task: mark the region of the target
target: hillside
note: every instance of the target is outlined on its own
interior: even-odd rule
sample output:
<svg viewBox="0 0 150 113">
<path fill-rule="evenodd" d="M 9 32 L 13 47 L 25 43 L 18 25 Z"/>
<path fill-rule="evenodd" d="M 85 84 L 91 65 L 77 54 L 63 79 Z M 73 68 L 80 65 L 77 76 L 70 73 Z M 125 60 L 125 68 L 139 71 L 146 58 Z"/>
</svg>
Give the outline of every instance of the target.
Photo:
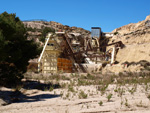
<svg viewBox="0 0 150 113">
<path fill-rule="evenodd" d="M 52 21 L 49 22 L 45 21 L 25 21 L 23 22 L 28 31 L 29 36 L 28 37 L 28 38 L 32 38 L 36 41 L 39 42 L 39 38 L 41 37 L 41 33 L 44 28 L 47 27 L 54 29 L 56 30 L 54 31 L 64 31 L 68 33 L 79 33 L 83 36 L 88 37 L 90 36 L 90 31 L 86 30 L 82 28 L 76 27 L 75 26 L 71 27 L 67 25 L 64 25 L 60 23 Z"/>
<path fill-rule="evenodd" d="M 117 61 L 121 62 L 122 63 L 126 61 L 131 62 L 138 62 L 142 60 L 145 60 L 150 61 L 150 49 L 149 51 L 150 45 L 150 15 L 148 16 L 147 16 L 145 20 L 137 23 L 132 23 L 121 27 L 114 30 L 113 33 L 117 34 L 115 35 L 114 35 L 110 42 L 121 41 L 125 44 L 126 47 L 123 49 L 121 49 L 117 55 Z"/>
<path fill-rule="evenodd" d="M 110 38 L 109 43 L 120 41 L 124 42 L 125 48 L 119 50 L 116 60 L 120 63 L 112 65 L 108 64 L 102 68 L 102 72 L 82 73 L 63 73 L 51 74 L 33 73 L 29 72 L 24 75 L 24 79 L 22 79 L 22 84 L 17 86 L 16 88 L 12 88 L 0 87 L 0 113 L 9 113 L 11 112 L 16 113 L 25 113 L 29 112 L 36 113 L 96 113 L 106 113 L 104 112 L 113 113 L 150 113 L 150 73 L 133 73 L 119 73 L 119 76 L 115 76 L 114 74 L 103 74 L 103 72 L 116 72 L 114 73 L 129 71 L 133 72 L 135 71 L 137 72 L 144 68 L 144 65 L 149 67 L 150 72 L 150 65 L 149 61 L 150 51 L 149 49 L 150 45 L 150 15 L 145 20 L 137 23 L 133 23 L 116 29 L 112 32 L 115 34 L 112 38 Z M 32 38 L 39 42 L 39 38 L 44 27 L 49 27 L 59 31 L 60 29 L 63 31 L 70 32 L 79 33 L 84 36 L 90 36 L 90 32 L 85 30 L 81 28 L 74 27 L 74 30 L 71 26 L 66 29 L 65 30 L 65 26 L 59 23 L 53 22 L 34 21 L 30 22 L 24 22 L 24 23 L 28 30 L 29 36 L 28 38 Z M 143 60 L 148 61 L 144 64 L 138 63 Z M 124 63 L 127 61 L 128 63 Z"/>
<path fill-rule="evenodd" d="M 116 60 L 121 63 L 128 62 L 138 62 L 142 60 L 145 60 L 150 61 L 150 50 L 147 48 L 150 48 L 150 15 L 146 17 L 146 19 L 137 23 L 131 23 L 127 25 L 123 26 L 112 31 L 115 35 L 110 39 L 109 43 L 120 41 L 122 41 L 125 46 L 126 46 L 125 48 L 120 50 L 117 55 Z M 54 29 L 57 31 L 64 31 L 68 33 L 72 33 L 71 32 L 75 33 L 79 33 L 83 36 L 86 37 L 90 37 L 90 31 L 86 30 L 85 30 L 82 28 L 74 27 L 70 27 L 57 22 L 52 21 L 48 22 L 44 21 L 25 21 L 24 24 L 28 29 L 29 38 L 33 38 L 36 40 L 34 41 L 39 41 L 39 37 L 41 36 L 42 29 L 46 27 L 49 27 Z"/>
<path fill-rule="evenodd" d="M 131 23 L 127 25 L 123 26 L 112 31 L 113 34 L 114 32 L 114 35 L 111 39 L 110 37 L 109 43 L 120 41 L 122 41 L 125 46 L 125 48 L 119 50 L 116 57 L 116 61 L 120 63 L 119 64 L 114 66 L 107 67 L 102 70 L 104 72 L 110 72 L 108 71 L 119 73 L 117 72 L 130 71 L 135 72 L 133 71 L 139 72 L 146 67 L 140 66 L 142 65 L 138 63 L 144 60 L 148 62 L 150 61 L 150 49 L 149 51 L 150 45 L 150 15 L 146 17 L 146 19 L 137 23 Z M 39 38 L 41 37 L 41 33 L 42 31 L 45 27 L 49 27 L 56 30 L 57 31 L 64 31 L 68 33 L 79 33 L 83 36 L 86 37 L 90 37 L 90 31 L 85 30 L 82 28 L 74 27 L 70 27 L 66 25 L 61 25 L 63 24 L 52 21 L 48 22 L 44 21 L 26 21 L 28 22 L 23 22 L 26 27 L 28 30 L 29 37 L 27 38 L 32 38 L 36 41 L 39 42 Z M 131 65 L 126 68 L 122 64 L 126 63 L 125 62 L 136 64 L 137 65 Z"/>
<path fill-rule="evenodd" d="M 123 72 L 141 72 L 146 71 L 146 72 L 150 70 L 150 63 L 149 65 L 150 59 L 150 21 L 150 15 L 146 17 L 146 19 L 137 23 L 131 23 L 127 25 L 123 26 L 112 31 L 113 34 L 114 32 L 114 36 L 109 40 L 109 43 L 120 41 L 122 41 L 125 46 L 124 48 L 119 50 L 116 56 L 116 61 L 119 63 L 112 66 L 106 66 L 102 71 L 102 73 L 107 73 L 112 72 L 116 73 Z"/>
</svg>

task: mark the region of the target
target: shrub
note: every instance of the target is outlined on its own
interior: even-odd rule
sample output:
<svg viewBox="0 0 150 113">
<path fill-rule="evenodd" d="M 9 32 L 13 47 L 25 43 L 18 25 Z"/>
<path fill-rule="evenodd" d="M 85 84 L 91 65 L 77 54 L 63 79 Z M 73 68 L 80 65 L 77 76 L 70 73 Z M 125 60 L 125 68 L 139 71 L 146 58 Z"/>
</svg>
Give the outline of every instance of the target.
<svg viewBox="0 0 150 113">
<path fill-rule="evenodd" d="M 39 53 L 40 55 L 40 51 L 37 44 L 32 40 L 28 40 L 27 37 L 27 33 L 23 23 L 20 21 L 19 17 L 16 17 L 16 14 L 8 14 L 7 12 L 3 12 L 5 13 L 0 14 L 0 55 L 0 84 L 3 85 L 16 85 L 16 83 L 20 82 L 23 77 L 22 74 L 26 72 L 27 70 L 28 61 L 31 59 L 35 58 Z"/>
<path fill-rule="evenodd" d="M 9 63 L 0 63 L 0 85 L 7 86 L 14 86 L 18 84 L 20 84 L 20 82 L 23 77 L 23 76 L 17 69 L 14 65 L 10 65 Z"/>
<path fill-rule="evenodd" d="M 150 101 L 150 93 L 147 97 Z"/>
<path fill-rule="evenodd" d="M 108 100 L 109 102 L 112 97 L 112 94 L 111 94 L 107 95 L 107 97 Z"/>
<path fill-rule="evenodd" d="M 42 31 L 42 37 L 41 35 L 40 41 L 45 42 L 45 40 L 47 33 L 52 32 L 50 33 L 55 33 L 55 30 L 54 29 L 49 27 L 45 27 Z"/>
<path fill-rule="evenodd" d="M 84 93 L 84 91 L 81 91 L 79 94 L 79 98 L 82 99 L 86 99 L 87 98 L 87 94 Z"/>
<path fill-rule="evenodd" d="M 116 35 L 120 33 L 116 32 L 113 34 Z"/>
<path fill-rule="evenodd" d="M 74 88 L 72 87 L 74 86 L 69 85 L 68 90 L 68 91 L 75 92 Z"/>
<path fill-rule="evenodd" d="M 100 100 L 99 105 L 102 106 L 103 104 L 102 100 L 101 102 Z"/>
<path fill-rule="evenodd" d="M 52 86 L 50 86 L 49 91 L 53 91 L 54 89 L 54 87 Z"/>
</svg>

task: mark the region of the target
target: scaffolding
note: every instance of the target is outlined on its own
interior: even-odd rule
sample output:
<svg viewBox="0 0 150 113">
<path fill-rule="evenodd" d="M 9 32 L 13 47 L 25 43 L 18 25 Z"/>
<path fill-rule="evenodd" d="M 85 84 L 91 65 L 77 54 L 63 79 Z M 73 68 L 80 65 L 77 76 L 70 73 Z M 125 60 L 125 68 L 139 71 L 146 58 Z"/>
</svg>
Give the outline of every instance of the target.
<svg viewBox="0 0 150 113">
<path fill-rule="evenodd" d="M 69 37 L 69 36 L 67 33 L 63 32 L 56 32 L 54 35 L 48 34 L 45 44 L 39 59 L 38 62 L 38 72 L 40 72 L 40 70 L 43 74 L 52 73 L 56 73 L 59 71 L 68 72 L 70 73 L 77 70 L 82 69 L 84 73 L 84 70 L 82 64 L 85 63 L 90 65 L 95 64 L 99 64 L 104 62 L 102 61 L 109 61 L 112 65 L 115 61 L 115 57 L 119 48 L 123 46 L 122 42 L 120 41 L 109 44 L 106 43 L 107 41 L 105 39 L 101 41 L 101 42 L 102 44 L 100 45 L 100 37 L 98 38 L 95 37 L 91 38 L 86 37 L 86 38 Z M 105 48 L 109 46 L 113 46 L 111 53 L 105 52 L 106 51 L 102 52 L 101 50 L 106 50 L 102 48 Z M 104 43 L 102 43 L 102 42 L 106 42 Z M 78 65 L 78 66 L 76 65 L 77 63 Z"/>
<path fill-rule="evenodd" d="M 46 74 L 47 73 L 56 73 L 58 69 L 57 68 L 57 59 L 59 56 L 61 52 L 61 51 L 58 45 L 56 40 L 49 34 L 47 39 L 46 40 L 43 50 L 38 61 L 38 70 L 39 72 L 42 71 L 42 73 Z"/>
</svg>

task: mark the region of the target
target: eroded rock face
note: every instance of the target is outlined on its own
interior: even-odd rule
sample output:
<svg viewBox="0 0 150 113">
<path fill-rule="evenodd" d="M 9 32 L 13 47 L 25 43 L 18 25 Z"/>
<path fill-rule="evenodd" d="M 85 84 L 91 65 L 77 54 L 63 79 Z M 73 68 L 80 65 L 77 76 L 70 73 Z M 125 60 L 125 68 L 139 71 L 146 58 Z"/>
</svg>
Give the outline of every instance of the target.
<svg viewBox="0 0 150 113">
<path fill-rule="evenodd" d="M 90 31 L 86 30 L 85 29 L 73 26 L 74 27 L 69 27 L 68 25 L 64 25 L 60 23 L 52 21 L 48 22 L 42 21 L 24 21 L 26 22 L 22 22 L 24 23 L 25 27 L 30 28 L 34 29 L 33 30 L 28 32 L 30 38 L 37 38 L 41 36 L 41 32 L 43 28 L 48 27 L 55 29 L 57 31 L 61 31 L 69 33 L 79 33 L 84 36 L 86 37 L 90 37 Z"/>
<path fill-rule="evenodd" d="M 120 49 L 120 51 L 118 52 L 116 60 L 120 62 L 121 63 L 126 62 L 124 61 L 133 62 L 131 61 L 137 62 L 143 60 L 145 60 L 150 61 L 150 29 L 150 15 L 148 16 L 147 16 L 145 20 L 137 23 L 132 23 L 121 27 L 116 29 L 113 31 L 112 32 L 116 34 L 112 38 L 109 42 L 110 43 L 114 42 L 121 41 L 125 44 L 126 47 L 124 49 Z"/>
<path fill-rule="evenodd" d="M 150 15 L 146 17 L 146 19 L 137 23 L 131 23 L 129 24 L 116 29 L 113 31 L 114 35 L 109 41 L 109 43 L 120 41 L 122 41 L 125 46 L 124 48 L 119 50 L 116 56 L 116 62 L 117 60 L 119 62 L 120 63 L 112 66 L 106 66 L 102 71 L 103 73 L 112 72 L 116 73 L 123 72 L 140 72 L 146 69 L 146 67 L 142 65 L 138 64 L 137 66 L 136 63 L 143 61 L 145 61 L 150 62 L 150 25 Z M 132 63 L 134 62 L 135 64 L 131 64 L 130 66 L 126 66 L 124 65 L 129 65 L 125 62 Z M 109 49 L 108 47 L 107 49 Z"/>
<path fill-rule="evenodd" d="M 121 27 L 116 29 L 113 31 L 112 32 L 116 34 L 116 35 L 111 39 L 116 41 L 119 40 L 123 41 L 126 44 L 137 44 L 141 43 L 150 42 L 150 37 L 149 39 L 150 31 L 150 14 L 149 17 L 148 15 L 144 21 L 141 21 L 137 23 L 132 23 Z"/>
<path fill-rule="evenodd" d="M 148 15 L 145 20 L 145 21 L 150 20 L 150 15 Z"/>
</svg>

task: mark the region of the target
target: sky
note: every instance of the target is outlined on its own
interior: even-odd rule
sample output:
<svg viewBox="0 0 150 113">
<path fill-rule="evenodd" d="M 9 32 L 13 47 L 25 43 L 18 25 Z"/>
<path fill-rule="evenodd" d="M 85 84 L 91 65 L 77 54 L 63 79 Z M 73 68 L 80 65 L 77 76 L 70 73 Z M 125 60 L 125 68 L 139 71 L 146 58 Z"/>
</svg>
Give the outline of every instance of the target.
<svg viewBox="0 0 150 113">
<path fill-rule="evenodd" d="M 6 11 L 9 13 L 15 13 L 22 21 L 26 20 L 39 19 L 43 19 L 49 21 L 55 21 L 63 24 L 64 25 L 74 26 L 83 28 L 87 30 L 91 30 L 91 27 L 101 27 L 102 31 L 105 32 L 110 32 L 117 28 L 130 23 L 136 23 L 145 19 L 147 15 L 150 15 L 150 0 L 0 0 L 0 13 L 4 13 L 2 12 Z"/>
</svg>

